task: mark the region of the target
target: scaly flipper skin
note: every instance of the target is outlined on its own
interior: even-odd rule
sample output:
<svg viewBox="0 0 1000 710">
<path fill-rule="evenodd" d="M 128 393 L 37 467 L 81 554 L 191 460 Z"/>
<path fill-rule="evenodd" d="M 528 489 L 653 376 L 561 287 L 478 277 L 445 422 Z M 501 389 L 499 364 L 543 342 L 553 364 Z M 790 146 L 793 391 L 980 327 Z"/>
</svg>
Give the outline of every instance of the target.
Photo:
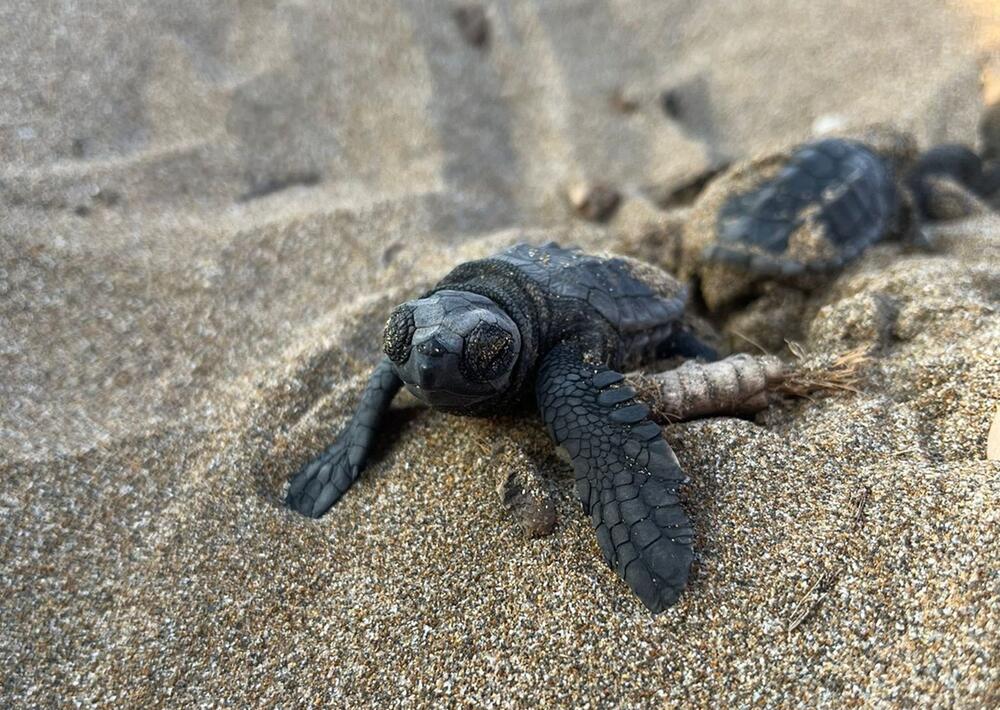
<svg viewBox="0 0 1000 710">
<path fill-rule="evenodd" d="M 357 410 L 349 423 L 334 443 L 322 454 L 307 464 L 293 477 L 287 496 L 287 504 L 293 509 L 304 515 L 315 518 L 322 516 L 350 487 L 364 468 L 380 421 L 402 383 L 394 371 L 391 362 L 385 357 L 372 373 Z"/>
<path fill-rule="evenodd" d="M 676 602 L 685 586 L 692 557 L 693 529 L 679 502 L 677 490 L 684 476 L 673 453 L 661 435 L 660 428 L 648 419 L 649 409 L 633 400 L 635 392 L 623 383 L 623 375 L 605 367 L 586 364 L 580 350 L 572 345 L 559 345 L 545 357 L 539 372 L 536 392 L 540 413 L 555 443 L 566 450 L 574 468 L 578 495 L 590 518 L 606 561 L 623 578 L 649 610 L 656 614 Z"/>
</svg>

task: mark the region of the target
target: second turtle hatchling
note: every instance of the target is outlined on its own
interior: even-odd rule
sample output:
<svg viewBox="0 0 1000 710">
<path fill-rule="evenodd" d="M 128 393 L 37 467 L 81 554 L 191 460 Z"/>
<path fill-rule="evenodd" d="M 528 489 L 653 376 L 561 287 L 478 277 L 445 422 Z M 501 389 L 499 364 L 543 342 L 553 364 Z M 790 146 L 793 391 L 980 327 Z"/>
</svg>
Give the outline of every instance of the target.
<svg viewBox="0 0 1000 710">
<path fill-rule="evenodd" d="M 777 284 L 808 292 L 845 268 L 875 244 L 893 238 L 924 248 L 930 246 L 922 221 L 967 214 L 1000 187 L 1000 170 L 986 170 L 974 152 L 962 146 L 936 146 L 920 156 L 913 137 L 881 124 L 859 132 L 854 138 L 822 138 L 765 157 L 736 164 L 708 183 L 687 216 L 672 256 L 664 256 L 683 279 L 692 284 L 709 312 L 730 313 Z"/>
<path fill-rule="evenodd" d="M 708 184 L 692 209 L 684 227 L 675 265 L 682 278 L 694 283 L 706 307 L 712 312 L 725 312 L 753 298 L 763 284 L 778 282 L 807 289 L 843 268 L 875 243 L 892 236 L 920 238 L 910 199 L 897 178 L 916 157 L 916 146 L 903 135 L 886 132 L 871 142 L 831 137 L 801 145 L 790 150 L 736 165 Z"/>
</svg>

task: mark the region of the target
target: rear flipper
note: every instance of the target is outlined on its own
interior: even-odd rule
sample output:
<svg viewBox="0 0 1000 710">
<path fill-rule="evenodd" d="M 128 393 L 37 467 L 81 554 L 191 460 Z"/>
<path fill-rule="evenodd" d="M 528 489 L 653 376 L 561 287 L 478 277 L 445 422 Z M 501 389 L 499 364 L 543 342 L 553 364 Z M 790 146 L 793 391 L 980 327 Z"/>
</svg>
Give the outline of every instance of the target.
<svg viewBox="0 0 1000 710">
<path fill-rule="evenodd" d="M 990 209 L 975 192 L 971 191 L 964 185 L 946 176 L 931 176 L 925 180 L 924 215 L 927 220 L 942 221 L 963 219 L 978 214 L 986 214 Z"/>
<path fill-rule="evenodd" d="M 664 358 L 678 356 L 688 359 L 701 359 L 707 362 L 712 362 L 719 359 L 719 355 L 716 349 L 699 338 L 691 327 L 685 324 L 678 324 L 669 338 L 662 342 L 657 348 L 657 357 Z"/>
<path fill-rule="evenodd" d="M 984 211 L 987 207 L 980 201 L 996 191 L 995 179 L 985 167 L 981 158 L 967 146 L 956 144 L 944 144 L 932 148 L 923 154 L 906 176 L 905 185 L 912 196 L 914 205 L 920 218 L 931 220 L 942 220 L 959 219 Z"/>
<path fill-rule="evenodd" d="M 980 195 L 986 199 L 993 200 L 1000 196 L 1000 161 L 992 161 L 984 165 L 982 179 L 980 185 Z"/>
<path fill-rule="evenodd" d="M 605 559 L 654 614 L 675 603 L 686 584 L 692 556 L 693 529 L 679 502 L 677 490 L 684 476 L 673 453 L 661 435 L 660 428 L 648 419 L 649 409 L 633 400 L 635 392 L 624 383 L 622 375 L 605 367 L 586 364 L 579 349 L 567 344 L 553 349 L 544 360 L 538 376 L 537 395 L 540 412 L 555 443 L 567 451 L 575 472 L 577 491 L 585 511 L 589 514 Z"/>
<path fill-rule="evenodd" d="M 375 369 L 364 391 L 360 405 L 349 423 L 336 440 L 325 452 L 304 466 L 293 478 L 287 494 L 287 503 L 289 507 L 304 515 L 315 518 L 322 516 L 350 487 L 364 468 L 380 421 L 401 385 L 388 359 L 383 359 Z"/>
</svg>

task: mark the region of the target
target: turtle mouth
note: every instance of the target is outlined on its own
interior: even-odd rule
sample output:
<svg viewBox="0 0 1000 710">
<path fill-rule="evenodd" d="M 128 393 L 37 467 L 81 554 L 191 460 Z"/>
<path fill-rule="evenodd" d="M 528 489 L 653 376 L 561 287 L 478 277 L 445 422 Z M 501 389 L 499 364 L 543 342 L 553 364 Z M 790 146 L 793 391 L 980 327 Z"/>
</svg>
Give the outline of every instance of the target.
<svg viewBox="0 0 1000 710">
<path fill-rule="evenodd" d="M 485 392 L 472 394 L 468 393 L 458 393 L 446 389 L 425 387 L 414 383 L 405 383 L 406 389 L 417 398 L 428 405 L 436 407 L 445 406 L 462 406 L 474 404 L 490 397 L 492 393 Z"/>
</svg>

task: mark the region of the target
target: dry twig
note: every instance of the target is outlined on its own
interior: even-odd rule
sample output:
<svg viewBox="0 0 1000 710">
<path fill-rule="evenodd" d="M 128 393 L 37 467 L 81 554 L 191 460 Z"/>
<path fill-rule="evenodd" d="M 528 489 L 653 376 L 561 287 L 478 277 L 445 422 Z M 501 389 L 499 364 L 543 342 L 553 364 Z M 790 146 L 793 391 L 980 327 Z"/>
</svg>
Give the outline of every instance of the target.
<svg viewBox="0 0 1000 710">
<path fill-rule="evenodd" d="M 858 493 L 850 528 L 844 531 L 835 550 L 835 558 L 842 560 L 837 568 L 825 570 L 810 587 L 806 593 L 798 599 L 789 614 L 786 624 L 787 633 L 791 634 L 821 605 L 840 577 L 847 563 L 843 561 L 850 551 L 851 544 L 858 539 L 858 534 L 863 524 L 864 512 L 870 496 L 870 489 L 866 486 Z"/>
<path fill-rule="evenodd" d="M 788 374 L 776 391 L 780 393 L 796 397 L 811 398 L 813 394 L 844 392 L 859 393 L 860 372 L 871 363 L 871 358 L 863 348 L 857 348 L 840 355 L 828 366 L 795 367 L 788 369 Z M 806 353 L 800 344 L 788 342 L 789 349 L 800 363 L 805 359 Z"/>
</svg>

